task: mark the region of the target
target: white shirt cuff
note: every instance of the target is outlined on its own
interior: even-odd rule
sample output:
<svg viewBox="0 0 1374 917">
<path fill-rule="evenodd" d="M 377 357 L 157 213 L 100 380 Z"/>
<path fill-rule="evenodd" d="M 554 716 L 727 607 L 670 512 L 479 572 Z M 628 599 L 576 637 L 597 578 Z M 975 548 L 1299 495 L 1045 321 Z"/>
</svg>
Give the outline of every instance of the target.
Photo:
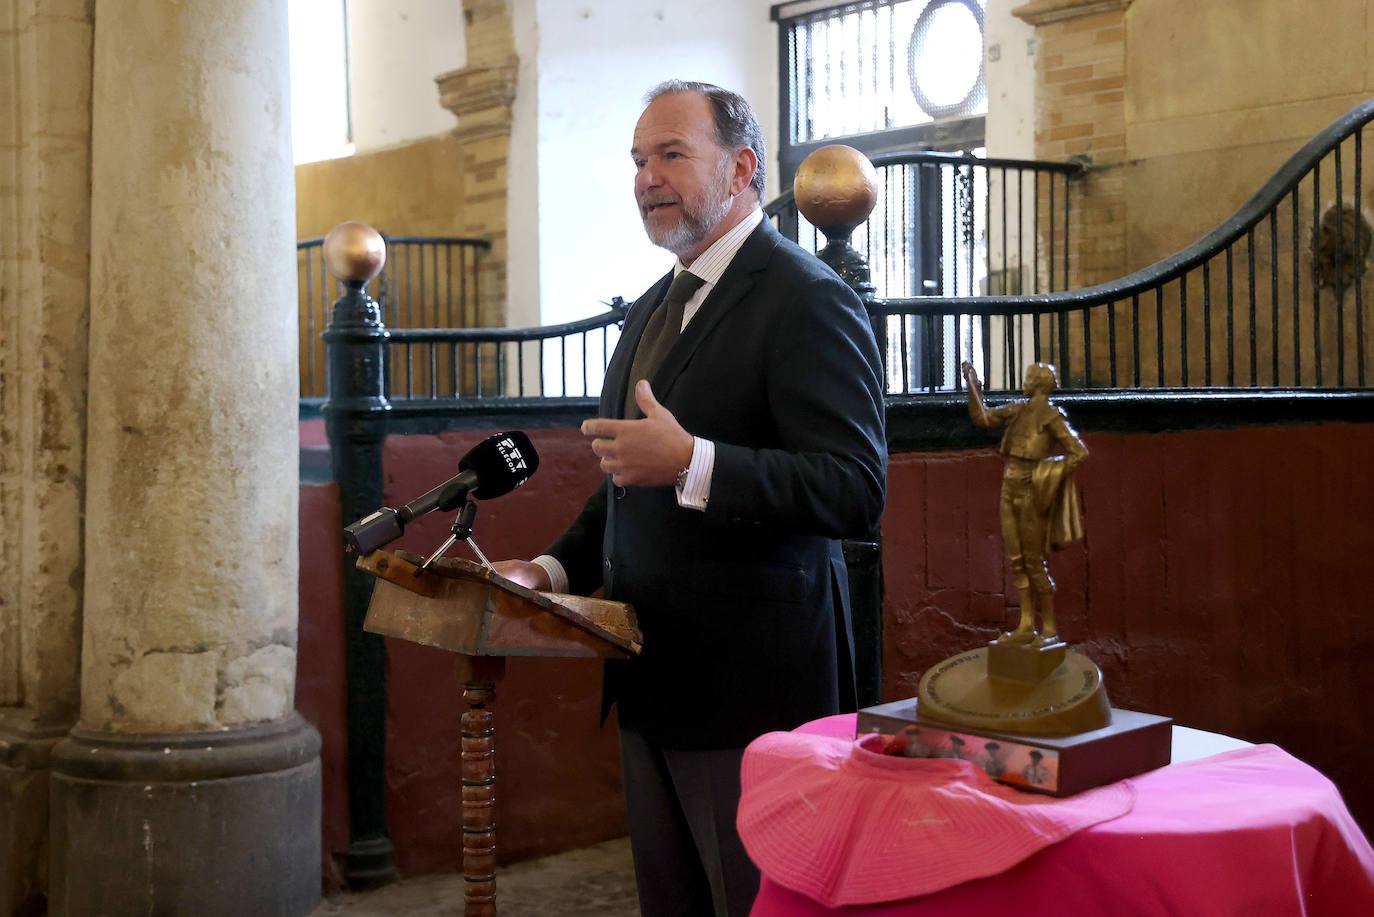
<svg viewBox="0 0 1374 917">
<path fill-rule="evenodd" d="M 694 436 L 694 448 L 687 475 L 682 487 L 677 489 L 677 499 L 680 507 L 703 511 L 707 508 L 714 463 L 714 442 Z"/>
<path fill-rule="evenodd" d="M 568 593 L 569 583 L 565 569 L 558 559 L 550 555 L 545 554 L 533 558 L 532 562 L 545 570 L 549 577 L 551 585 L 549 591 L 564 594 Z"/>
</svg>

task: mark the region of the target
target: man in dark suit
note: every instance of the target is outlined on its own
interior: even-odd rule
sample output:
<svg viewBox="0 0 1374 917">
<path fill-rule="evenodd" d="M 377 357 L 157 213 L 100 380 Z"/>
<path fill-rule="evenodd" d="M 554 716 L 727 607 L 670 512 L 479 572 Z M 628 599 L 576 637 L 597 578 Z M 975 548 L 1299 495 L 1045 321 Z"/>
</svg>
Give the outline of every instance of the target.
<svg viewBox="0 0 1374 917">
<path fill-rule="evenodd" d="M 871 533 L 883 508 L 886 463 L 880 358 L 865 311 L 855 293 L 818 259 L 780 236 L 760 211 L 765 150 L 756 118 L 742 98 L 715 86 L 673 81 L 653 89 L 634 133 L 635 193 L 650 240 L 678 255 L 678 264 L 633 304 L 607 371 L 598 416 L 581 427 L 607 476 L 570 528 L 535 562 L 506 561 L 497 569 L 527 586 L 586 594 L 602 587 L 608 597 L 635 605 L 645 648 L 637 659 L 607 662 L 603 709 L 618 706 L 631 841 L 643 914 L 746 914 L 759 881 L 734 828 L 742 750 L 756 735 L 855 707 L 846 570 L 839 539 Z"/>
</svg>

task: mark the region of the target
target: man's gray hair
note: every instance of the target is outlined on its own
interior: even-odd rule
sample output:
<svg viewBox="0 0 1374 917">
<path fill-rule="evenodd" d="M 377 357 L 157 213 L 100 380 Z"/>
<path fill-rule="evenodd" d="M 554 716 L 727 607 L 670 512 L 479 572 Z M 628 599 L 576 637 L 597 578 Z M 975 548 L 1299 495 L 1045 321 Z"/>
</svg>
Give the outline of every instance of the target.
<svg viewBox="0 0 1374 917">
<path fill-rule="evenodd" d="M 661 96 L 684 93 L 699 93 L 705 96 L 712 109 L 716 143 L 731 152 L 746 147 L 752 149 L 757 159 L 757 165 L 750 184 L 762 202 L 764 193 L 766 150 L 762 131 L 753 111 L 745 99 L 736 93 L 708 83 L 673 79 L 659 83 L 647 92 L 643 102 L 646 106 Z"/>
</svg>

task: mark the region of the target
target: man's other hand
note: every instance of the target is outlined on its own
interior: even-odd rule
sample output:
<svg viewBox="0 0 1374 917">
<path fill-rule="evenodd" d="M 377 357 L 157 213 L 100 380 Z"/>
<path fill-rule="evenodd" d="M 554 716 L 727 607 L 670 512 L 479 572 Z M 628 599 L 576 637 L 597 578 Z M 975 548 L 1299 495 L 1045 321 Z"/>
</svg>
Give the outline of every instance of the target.
<svg viewBox="0 0 1374 917">
<path fill-rule="evenodd" d="M 512 559 L 495 562 L 492 566 L 496 573 L 515 583 L 537 591 L 547 591 L 551 589 L 551 585 L 547 571 L 541 566 L 532 562 Z"/>
<path fill-rule="evenodd" d="M 683 429 L 670 410 L 658 403 L 647 380 L 639 380 L 635 390 L 636 401 L 644 417 L 638 420 L 618 420 L 596 418 L 584 421 L 581 428 L 583 435 L 592 439 L 592 450 L 600 459 L 600 467 L 617 485 L 670 486 L 676 484 L 678 473 L 690 463 L 694 446 L 693 436 Z"/>
</svg>

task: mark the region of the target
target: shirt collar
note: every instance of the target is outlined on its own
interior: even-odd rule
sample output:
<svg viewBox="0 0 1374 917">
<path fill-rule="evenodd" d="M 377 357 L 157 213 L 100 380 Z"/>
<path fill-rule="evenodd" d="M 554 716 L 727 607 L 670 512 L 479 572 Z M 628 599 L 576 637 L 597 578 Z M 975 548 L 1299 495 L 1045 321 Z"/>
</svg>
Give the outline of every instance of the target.
<svg viewBox="0 0 1374 917">
<path fill-rule="evenodd" d="M 704 251 L 694 262 L 690 269 L 685 267 L 679 258 L 673 268 L 674 277 L 683 270 L 689 270 L 708 285 L 716 284 L 745 241 L 763 219 L 763 211 L 757 207 Z"/>
</svg>

